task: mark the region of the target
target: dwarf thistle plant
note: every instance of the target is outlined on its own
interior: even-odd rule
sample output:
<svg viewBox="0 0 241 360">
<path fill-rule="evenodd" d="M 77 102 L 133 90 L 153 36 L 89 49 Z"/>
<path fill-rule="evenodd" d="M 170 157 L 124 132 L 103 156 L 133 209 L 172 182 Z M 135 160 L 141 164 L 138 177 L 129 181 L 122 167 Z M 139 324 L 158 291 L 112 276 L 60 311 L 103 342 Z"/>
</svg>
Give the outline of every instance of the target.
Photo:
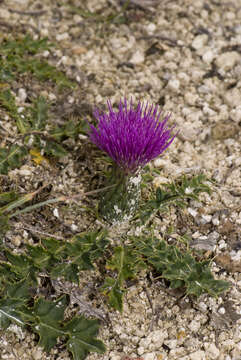
<svg viewBox="0 0 241 360">
<path fill-rule="evenodd" d="M 90 129 L 89 136 L 91 141 L 111 158 L 113 162 L 112 173 L 108 183 L 113 187 L 106 192 L 101 197 L 99 209 L 102 216 L 108 221 L 112 223 L 125 221 L 130 219 L 137 208 L 140 195 L 141 173 L 142 168 L 149 162 L 161 154 L 168 148 L 175 138 L 176 134 L 172 134 L 173 127 L 167 125 L 170 115 L 163 116 L 162 113 L 157 106 L 146 104 L 139 102 L 135 109 L 131 100 L 129 105 L 125 98 L 124 101 L 120 101 L 118 111 L 114 111 L 110 101 L 107 102 L 108 108 L 108 113 L 102 113 L 96 108 L 94 115 L 98 122 L 97 127 L 90 125 Z"/>
</svg>

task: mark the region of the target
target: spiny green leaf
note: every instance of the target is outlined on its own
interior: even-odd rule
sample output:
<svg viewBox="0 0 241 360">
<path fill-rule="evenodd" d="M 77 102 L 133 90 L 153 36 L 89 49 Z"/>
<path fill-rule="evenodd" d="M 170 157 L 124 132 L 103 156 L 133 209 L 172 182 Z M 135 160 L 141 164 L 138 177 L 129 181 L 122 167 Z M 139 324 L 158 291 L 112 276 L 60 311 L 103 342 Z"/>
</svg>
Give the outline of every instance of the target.
<svg viewBox="0 0 241 360">
<path fill-rule="evenodd" d="M 125 280 L 129 278 L 132 278 L 135 274 L 136 270 L 133 262 L 137 261 L 136 260 L 127 247 L 125 247 L 119 246 L 114 249 L 114 254 L 112 258 L 107 262 L 107 268 L 118 272 L 118 277 L 121 283 Z"/>
<path fill-rule="evenodd" d="M 61 246 L 60 241 L 53 238 L 45 238 L 41 240 L 42 245 L 46 248 L 48 252 L 52 254 L 56 254 L 57 250 L 61 249 Z"/>
<path fill-rule="evenodd" d="M 133 255 L 128 247 L 119 246 L 114 249 L 114 254 L 110 260 L 107 263 L 106 267 L 111 270 L 117 272 L 116 276 L 112 278 L 108 277 L 105 279 L 105 283 L 102 287 L 102 292 L 108 296 L 110 306 L 111 306 L 120 311 L 122 311 L 123 307 L 123 298 L 125 290 L 123 289 L 124 281 L 130 278 L 133 278 L 138 268 L 138 263 L 135 256 Z"/>
<path fill-rule="evenodd" d="M 89 320 L 81 316 L 73 319 L 64 326 L 64 331 L 68 333 L 69 339 L 67 345 L 68 350 L 72 353 L 74 360 L 84 360 L 89 352 L 96 352 L 102 355 L 105 351 L 105 347 L 103 343 L 95 338 L 97 336 L 99 329 L 99 325 L 97 320 Z"/>
<path fill-rule="evenodd" d="M 18 281 L 19 279 L 19 278 L 15 272 L 13 270 L 11 265 L 5 262 L 1 262 L 0 265 L 0 289 L 2 291 L 0 292 L 5 291 L 5 286 L 6 282 L 11 282 Z"/>
<path fill-rule="evenodd" d="M 37 78 L 42 81 L 47 80 L 51 80 L 57 84 L 59 88 L 64 87 L 75 87 L 75 83 L 67 78 L 65 74 L 49 64 L 45 61 L 34 57 L 34 55 L 43 50 L 48 49 L 52 44 L 48 43 L 46 39 L 33 40 L 29 35 L 24 38 L 20 37 L 16 39 L 12 40 L 8 40 L 0 44 L 0 53 L 6 55 L 2 58 L 0 58 L 0 63 L 1 69 L 3 68 L 6 70 L 0 72 L 0 76 L 5 76 L 5 80 L 11 80 L 16 73 L 24 73 L 28 72 L 33 74 Z"/>
<path fill-rule="evenodd" d="M 2 206 L 10 202 L 18 199 L 19 197 L 20 196 L 13 191 L 10 192 L 5 192 L 0 194 L 0 206 Z"/>
<path fill-rule="evenodd" d="M 5 149 L 5 148 L 0 149 L 0 173 L 3 174 L 7 174 L 9 170 L 17 167 L 21 166 L 22 162 L 24 158 L 27 154 L 27 151 L 25 147 L 21 146 L 14 144 L 16 145 L 12 145 L 9 149 Z"/>
<path fill-rule="evenodd" d="M 23 299 L 11 299 L 7 298 L 9 299 L 0 299 L 0 327 L 1 329 L 5 329 L 12 323 L 10 322 L 14 322 L 19 325 L 23 326 L 24 324 L 18 311 L 16 310 L 23 305 L 24 301 Z"/>
<path fill-rule="evenodd" d="M 88 320 L 82 316 L 73 318 L 63 326 L 64 313 L 67 303 L 67 298 L 64 296 L 53 302 L 47 301 L 41 298 L 37 300 L 34 306 L 33 311 L 36 317 L 37 325 L 34 326 L 34 330 L 39 334 L 40 338 L 39 343 L 46 351 L 50 351 L 53 346 L 55 346 L 59 337 L 68 338 L 67 345 L 68 350 L 71 351 L 75 360 L 80 360 L 85 359 L 89 352 L 93 352 L 104 353 L 105 348 L 102 342 L 96 339 L 99 328 L 99 323 L 95 320 Z"/>
<path fill-rule="evenodd" d="M 46 100 L 43 96 L 41 96 L 35 100 L 31 109 L 32 117 L 31 116 L 32 129 L 40 131 L 45 129 L 46 122 L 48 117 L 48 106 Z"/>
<path fill-rule="evenodd" d="M 168 206 L 175 205 L 183 208 L 187 205 L 189 200 L 192 199 L 198 200 L 199 194 L 203 192 L 211 193 L 210 187 L 206 184 L 207 180 L 204 174 L 200 174 L 189 179 L 185 175 L 171 184 L 167 183 L 156 189 L 155 195 L 146 203 L 141 207 L 140 215 L 139 216 L 141 223 L 145 223 L 149 219 L 151 215 L 159 210 L 163 212 L 166 211 Z"/>
<path fill-rule="evenodd" d="M 9 228 L 9 217 L 1 214 L 1 210 L 0 213 L 0 245 L 2 242 L 2 238 L 8 230 Z"/>
<path fill-rule="evenodd" d="M 50 133 L 52 137 L 59 141 L 69 138 L 75 138 L 81 133 L 86 133 L 86 122 L 81 121 L 77 122 L 76 122 L 72 120 L 69 121 L 61 127 L 56 127 L 51 130 Z"/>
<path fill-rule="evenodd" d="M 9 89 L 2 91 L 0 91 L 0 103 L 8 112 L 15 121 L 19 131 L 23 134 L 28 130 L 28 126 L 24 118 L 18 113 L 18 109 L 15 103 L 15 97 L 14 97 Z"/>
<path fill-rule="evenodd" d="M 24 156 L 25 157 L 27 154 L 27 150 L 24 146 L 20 146 L 16 144 L 14 145 L 12 145 L 8 152 L 7 159 L 8 164 L 10 168 L 15 168 L 21 165 L 21 162 Z"/>
<path fill-rule="evenodd" d="M 135 246 L 135 251 L 141 255 L 145 256 L 147 262 L 154 266 L 155 269 L 162 274 L 162 276 L 171 282 L 171 287 L 185 286 L 187 294 L 193 294 L 191 295 L 199 296 L 204 293 L 208 293 L 213 296 L 217 296 L 224 291 L 228 289 L 230 285 L 228 282 L 220 280 L 215 280 L 210 270 L 208 261 L 199 262 L 189 253 L 182 253 L 175 245 L 168 245 L 165 241 L 154 238 L 137 237 L 133 239 Z"/>
<path fill-rule="evenodd" d="M 25 303 L 28 299 L 29 300 L 30 295 L 29 292 L 29 281 L 28 283 L 27 279 L 24 279 L 19 281 L 8 285 L 6 289 L 6 296 L 10 298 L 20 299 L 24 301 Z"/>
<path fill-rule="evenodd" d="M 107 277 L 102 287 L 101 286 L 101 290 L 103 294 L 108 296 L 108 301 L 110 306 L 119 311 L 122 312 L 123 308 L 123 297 L 125 293 L 125 289 L 120 286 L 123 284 L 121 284 L 119 279 L 118 279 Z"/>
<path fill-rule="evenodd" d="M 33 311 L 35 315 L 37 323 L 33 329 L 40 335 L 39 343 L 46 351 L 50 351 L 52 347 L 56 345 L 58 336 L 65 336 L 66 334 L 62 329 L 60 322 L 62 322 L 64 318 L 64 311 L 67 304 L 67 300 L 65 296 L 64 296 L 52 302 L 46 300 L 42 298 L 39 298 L 34 305 Z"/>
<path fill-rule="evenodd" d="M 48 43 L 48 42 L 47 38 L 44 38 L 37 40 L 32 39 L 28 34 L 27 36 L 18 38 L 13 40 L 10 39 L 5 41 L 1 43 L 0 48 L 1 52 L 5 55 L 10 55 L 10 56 L 14 55 L 20 57 L 27 53 L 31 54 L 33 55 L 37 53 L 41 50 L 45 50 L 49 49 L 52 44 Z"/>
<path fill-rule="evenodd" d="M 55 157 L 63 157 L 67 155 L 68 153 L 61 145 L 51 141 L 46 141 L 45 151 L 46 153 Z"/>
<path fill-rule="evenodd" d="M 79 279 L 78 272 L 79 274 L 78 267 L 78 266 L 72 263 L 63 263 L 61 264 L 55 265 L 50 271 L 50 273 L 51 277 L 56 278 L 63 277 L 68 281 L 74 282 L 78 284 L 79 283 Z"/>
<path fill-rule="evenodd" d="M 5 249 L 4 253 L 8 260 L 11 264 L 11 272 L 15 273 L 19 279 L 25 278 L 29 276 L 34 281 L 36 281 L 35 275 L 36 269 L 33 265 L 33 263 L 30 257 L 29 257 L 24 254 L 16 255 L 18 254 L 13 254 L 10 250 L 6 249 Z"/>
<path fill-rule="evenodd" d="M 42 247 L 40 246 L 36 246 L 26 245 L 26 247 L 28 250 L 28 255 L 30 256 L 32 261 L 33 261 L 34 265 L 40 269 L 46 269 L 51 263 L 52 256 Z"/>
</svg>

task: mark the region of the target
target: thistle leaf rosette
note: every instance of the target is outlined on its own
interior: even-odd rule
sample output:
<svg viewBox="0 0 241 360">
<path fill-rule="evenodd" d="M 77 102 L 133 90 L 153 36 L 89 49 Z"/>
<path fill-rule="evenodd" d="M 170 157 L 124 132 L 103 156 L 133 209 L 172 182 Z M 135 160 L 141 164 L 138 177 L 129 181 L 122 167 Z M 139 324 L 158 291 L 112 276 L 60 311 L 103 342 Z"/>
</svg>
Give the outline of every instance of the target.
<svg viewBox="0 0 241 360">
<path fill-rule="evenodd" d="M 134 212 L 137 206 L 140 193 L 140 173 L 142 168 L 149 162 L 161 154 L 168 148 L 175 138 L 176 134 L 171 134 L 174 127 L 168 127 L 168 122 L 170 114 L 164 116 L 157 106 L 146 104 L 139 102 L 135 109 L 131 100 L 128 105 L 127 99 L 120 101 L 118 111 L 114 110 L 110 101 L 107 100 L 108 112 L 100 112 L 97 108 L 94 112 L 94 116 L 98 122 L 97 127 L 90 124 L 90 129 L 89 136 L 91 141 L 111 158 L 115 164 L 111 178 L 110 184 L 116 184 L 113 188 L 106 193 L 101 202 L 100 211 L 105 218 L 112 222 L 129 219 Z"/>
</svg>

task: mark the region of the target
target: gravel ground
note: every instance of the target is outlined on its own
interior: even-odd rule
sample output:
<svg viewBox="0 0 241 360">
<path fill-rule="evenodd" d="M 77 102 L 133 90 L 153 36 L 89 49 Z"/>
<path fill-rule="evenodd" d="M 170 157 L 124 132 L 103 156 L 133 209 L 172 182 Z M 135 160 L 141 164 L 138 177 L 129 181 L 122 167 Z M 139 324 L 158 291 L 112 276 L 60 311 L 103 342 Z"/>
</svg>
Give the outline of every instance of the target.
<svg viewBox="0 0 241 360">
<path fill-rule="evenodd" d="M 48 61 L 62 69 L 80 84 L 79 90 L 65 99 L 66 104 L 71 107 L 78 103 L 103 105 L 108 97 L 114 102 L 125 96 L 157 103 L 167 112 L 172 112 L 172 121 L 178 125 L 180 133 L 168 152 L 160 159 L 156 159 L 151 165 L 162 170 L 162 176 L 154 179 L 155 186 L 182 173 L 195 174 L 201 170 L 216 181 L 215 190 L 212 195 L 203 195 L 206 207 L 193 201 L 184 214 L 188 222 L 187 226 L 191 223 L 193 246 L 212 252 L 215 256 L 212 270 L 218 278 L 230 281 L 233 285 L 228 293 L 216 299 L 204 295 L 195 301 L 178 300 L 178 295 L 143 277 L 138 283 L 130 286 L 125 301 L 123 314 L 109 312 L 110 323 L 102 326 L 100 337 L 107 346 L 107 351 L 104 355 L 90 354 L 88 360 L 176 360 L 241 360 L 241 312 L 240 299 L 241 277 L 241 243 L 240 236 L 241 214 L 241 159 L 240 155 L 241 103 L 241 0 L 226 1 L 218 0 L 133 0 L 131 6 L 126 10 L 127 24 L 120 24 L 118 20 L 105 22 L 71 12 L 69 5 L 85 8 L 106 17 L 114 11 L 121 11 L 121 3 L 116 0 L 66 0 L 58 1 L 8 0 L 0 2 L 0 24 L 1 34 L 7 34 L 14 26 L 36 37 L 47 37 L 58 44 L 59 48 L 51 53 L 47 51 L 43 54 Z M 0 348 L 1 359 L 70 360 L 70 355 L 59 346 L 47 355 L 37 346 L 33 336 L 12 325 L 7 332 L 1 333 Z M 155 221 L 158 231 L 163 233 L 171 223 L 179 224 L 174 210 L 163 218 L 161 222 Z M 79 177 L 73 168 L 62 181 L 62 189 L 74 179 Z M 46 90 L 45 94 L 52 102 L 55 96 Z M 14 174 L 24 176 L 24 167 Z M 19 104 L 25 101 L 18 92 Z"/>
</svg>

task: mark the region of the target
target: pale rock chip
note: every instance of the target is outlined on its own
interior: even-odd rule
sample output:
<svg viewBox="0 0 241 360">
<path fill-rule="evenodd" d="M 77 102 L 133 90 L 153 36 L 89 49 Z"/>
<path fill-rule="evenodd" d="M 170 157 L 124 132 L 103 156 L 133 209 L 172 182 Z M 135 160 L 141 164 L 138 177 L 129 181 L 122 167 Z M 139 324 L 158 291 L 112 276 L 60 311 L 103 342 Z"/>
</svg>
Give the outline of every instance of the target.
<svg viewBox="0 0 241 360">
<path fill-rule="evenodd" d="M 198 50 L 204 47 L 206 44 L 208 40 L 208 35 L 206 34 L 203 34 L 196 36 L 193 41 L 192 43 L 192 47 L 196 50 Z"/>
<path fill-rule="evenodd" d="M 241 89 L 239 89 L 236 87 L 224 92 L 223 96 L 225 103 L 231 107 L 231 108 L 240 106 L 241 100 Z"/>
<path fill-rule="evenodd" d="M 206 350 L 206 355 L 211 359 L 218 359 L 219 357 L 220 352 L 218 348 L 214 345 L 216 344 L 210 343 L 204 343 L 204 346 Z"/>
<path fill-rule="evenodd" d="M 215 62 L 216 62 L 217 67 L 225 71 L 228 71 L 232 69 L 240 60 L 240 54 L 237 53 L 239 52 L 232 51 L 230 52 L 226 52 L 218 56 L 217 57 Z"/>
<path fill-rule="evenodd" d="M 207 64 L 210 64 L 213 60 L 215 57 L 215 55 L 211 49 L 209 50 L 208 50 L 205 52 L 204 53 L 202 56 L 203 61 Z"/>
<path fill-rule="evenodd" d="M 18 93 L 18 99 L 19 97 L 20 102 L 24 103 L 27 97 L 27 93 L 25 89 L 23 88 L 19 88 Z"/>
<path fill-rule="evenodd" d="M 137 50 L 132 56 L 130 59 L 130 62 L 137 65 L 140 64 L 142 64 L 144 62 L 145 58 L 144 54 L 141 50 Z"/>
<path fill-rule="evenodd" d="M 199 331 L 200 327 L 200 322 L 196 321 L 197 320 L 192 320 L 188 327 L 189 327 L 189 328 L 192 332 L 197 333 Z"/>
<path fill-rule="evenodd" d="M 31 176 L 31 175 L 33 171 L 33 169 L 27 165 L 23 165 L 19 170 L 19 172 L 18 170 L 19 175 L 27 177 Z"/>
<path fill-rule="evenodd" d="M 200 350 L 197 351 L 189 355 L 190 356 L 190 360 L 206 360 L 206 357 L 204 351 Z"/>
<path fill-rule="evenodd" d="M 235 108 L 231 110 L 230 115 L 231 119 L 237 123 L 239 123 L 241 120 L 241 105 L 240 105 Z M 240 101 L 241 103 L 241 100 Z"/>
<path fill-rule="evenodd" d="M 150 353 L 147 353 L 143 354 L 143 360 L 156 360 L 156 356 L 154 352 Z"/>
<path fill-rule="evenodd" d="M 198 95 L 192 92 L 188 92 L 184 94 L 184 99 L 187 104 L 192 106 L 195 105 L 195 104 L 199 97 L 198 96 Z"/>
<path fill-rule="evenodd" d="M 68 39 L 69 38 L 69 34 L 66 32 L 65 32 L 61 34 L 57 34 L 56 36 L 56 40 L 59 41 L 63 41 Z"/>
<path fill-rule="evenodd" d="M 156 29 L 156 25 L 153 23 L 151 23 L 146 26 L 146 30 L 148 34 L 152 35 L 153 33 Z"/>
<path fill-rule="evenodd" d="M 34 360 L 41 360 L 43 357 L 43 352 L 39 349 L 35 350 L 34 350 L 32 354 Z"/>
<path fill-rule="evenodd" d="M 175 92 L 178 92 L 180 87 L 180 81 L 177 79 L 170 79 L 167 86 L 169 89 Z"/>
</svg>

